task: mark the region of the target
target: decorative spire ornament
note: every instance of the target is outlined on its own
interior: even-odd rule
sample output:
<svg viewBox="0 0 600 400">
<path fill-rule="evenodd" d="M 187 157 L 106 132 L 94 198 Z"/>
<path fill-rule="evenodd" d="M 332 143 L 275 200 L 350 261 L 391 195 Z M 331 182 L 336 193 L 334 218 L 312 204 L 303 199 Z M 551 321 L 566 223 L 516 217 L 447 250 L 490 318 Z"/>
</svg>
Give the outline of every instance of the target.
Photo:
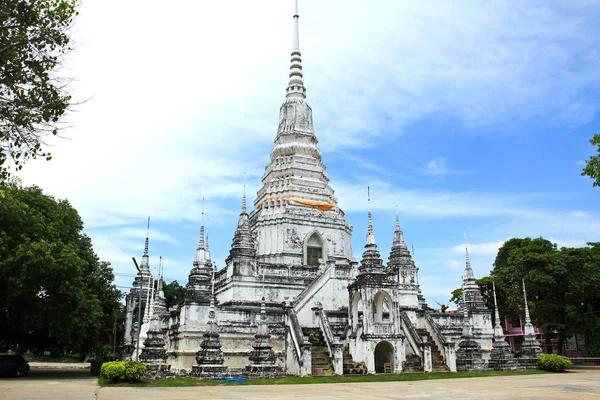
<svg viewBox="0 0 600 400">
<path fill-rule="evenodd" d="M 475 280 L 473 271 L 471 267 L 470 259 L 468 250 L 467 237 L 466 228 L 464 231 L 464 235 L 465 251 L 466 255 L 465 274 L 464 279 L 467 280 Z"/>
<path fill-rule="evenodd" d="M 493 281 L 493 292 L 495 311 L 495 318 L 494 335 L 497 340 L 504 340 L 504 335 L 503 330 L 501 325 L 497 301 L 495 285 L 495 281 Z"/>
<path fill-rule="evenodd" d="M 293 97 L 302 98 L 302 99 L 306 98 L 306 90 L 304 86 L 302 68 L 302 62 L 299 44 L 299 26 L 298 22 L 299 18 L 298 7 L 298 0 L 295 0 L 294 7 L 294 13 L 293 20 L 294 18 L 293 35 L 293 43 L 291 55 L 291 61 L 289 77 L 290 78 L 286 93 L 287 98 Z"/>
<path fill-rule="evenodd" d="M 383 263 L 375 241 L 373 230 L 370 196 L 370 187 L 368 187 L 368 222 L 366 242 L 359 270 L 370 272 L 383 270 Z"/>
<path fill-rule="evenodd" d="M 144 254 L 144 256 L 148 256 L 149 244 L 149 232 L 150 216 L 148 217 L 147 228 L 147 233 L 145 241 Z"/>
<path fill-rule="evenodd" d="M 372 217 L 371 212 L 370 188 L 368 185 L 368 218 L 367 239 L 367 245 L 375 245 L 375 239 L 373 231 Z"/>
</svg>

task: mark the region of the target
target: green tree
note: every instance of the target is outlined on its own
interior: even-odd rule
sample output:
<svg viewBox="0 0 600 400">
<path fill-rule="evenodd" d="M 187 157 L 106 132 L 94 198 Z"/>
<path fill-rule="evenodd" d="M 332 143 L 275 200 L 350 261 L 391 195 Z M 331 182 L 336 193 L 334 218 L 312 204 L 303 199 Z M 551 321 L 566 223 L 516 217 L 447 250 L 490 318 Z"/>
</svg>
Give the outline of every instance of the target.
<svg viewBox="0 0 600 400">
<path fill-rule="evenodd" d="M 491 281 L 495 280 L 500 315 L 504 317 L 523 317 L 524 305 L 522 281 L 526 281 L 529 308 L 534 325 L 544 328 L 547 333 L 557 333 L 560 351 L 564 341 L 575 333 L 584 334 L 588 351 L 595 356 L 600 356 L 600 243 L 588 243 L 588 247 L 557 249 L 556 245 L 543 238 L 514 238 L 509 240 L 499 249 L 491 276 L 483 278 L 477 281 L 491 310 L 494 302 L 491 296 Z M 452 292 L 454 302 L 460 298 L 461 288 Z"/>
<path fill-rule="evenodd" d="M 77 13 L 78 0 L 2 0 L 0 6 L 0 181 L 4 181 L 10 176 L 8 160 L 12 160 L 17 170 L 30 158 L 43 157 L 49 160 L 52 156 L 42 148 L 45 135 L 57 135 L 59 121 L 68 108 L 71 98 L 66 89 L 67 82 L 56 73 L 65 53 L 70 50 L 71 41 L 68 32 Z"/>
<path fill-rule="evenodd" d="M 582 171 L 581 176 L 588 176 L 594 180 L 593 187 L 600 186 L 600 134 L 594 134 L 593 138 L 589 140 L 592 145 L 597 146 L 597 154 L 593 156 L 590 156 L 590 159 L 586 161 L 586 164 Z"/>
<path fill-rule="evenodd" d="M 186 287 L 182 286 L 176 281 L 172 281 L 171 283 L 164 283 L 163 290 L 165 295 L 166 307 L 170 308 L 177 305 L 183 301 L 185 297 Z"/>
<path fill-rule="evenodd" d="M 15 184 L 1 186 L 5 195 L 0 204 L 0 346 L 34 350 L 63 350 L 86 351 L 96 346 L 99 332 L 104 326 L 111 326 L 118 311 L 121 294 L 113 284 L 114 276 L 109 263 L 100 261 L 94 252 L 90 238 L 82 233 L 83 223 L 76 210 L 65 200 L 57 200 L 45 194 L 37 187 L 23 188 Z"/>
</svg>

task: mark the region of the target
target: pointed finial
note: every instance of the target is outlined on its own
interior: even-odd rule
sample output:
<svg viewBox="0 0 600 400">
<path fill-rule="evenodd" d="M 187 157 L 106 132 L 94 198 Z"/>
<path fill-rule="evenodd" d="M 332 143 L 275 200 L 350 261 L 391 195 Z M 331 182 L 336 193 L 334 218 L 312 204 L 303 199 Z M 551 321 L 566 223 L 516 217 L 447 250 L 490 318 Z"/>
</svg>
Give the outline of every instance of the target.
<svg viewBox="0 0 600 400">
<path fill-rule="evenodd" d="M 289 77 L 290 78 L 286 92 L 286 97 L 295 97 L 306 98 L 306 90 L 303 81 L 302 64 L 301 53 L 299 47 L 299 34 L 298 21 L 299 17 L 298 10 L 298 0 L 295 0 L 294 7 L 294 12 L 293 43 L 291 57 L 291 63 Z"/>
<path fill-rule="evenodd" d="M 373 233 L 372 220 L 371 209 L 370 190 L 370 186 L 368 186 L 368 231 L 369 233 Z"/>
<path fill-rule="evenodd" d="M 294 16 L 293 14 L 294 22 L 293 44 L 293 49 L 298 50 L 299 50 L 299 28 L 298 21 L 299 17 L 298 6 L 298 0 L 295 0 L 294 9 Z"/>
<path fill-rule="evenodd" d="M 493 292 L 494 300 L 495 312 L 496 326 L 500 325 L 500 319 L 498 307 L 497 302 L 495 285 L 495 281 L 493 281 Z"/>
<path fill-rule="evenodd" d="M 373 231 L 372 217 L 371 212 L 370 189 L 370 186 L 368 186 L 368 225 L 367 234 L 366 245 L 375 245 L 375 239 Z"/>
<path fill-rule="evenodd" d="M 396 221 L 396 227 L 399 231 L 400 229 L 399 215 L 398 210 L 398 196 L 399 195 L 395 194 L 395 203 Z"/>
<path fill-rule="evenodd" d="M 246 202 L 246 172 L 244 172 L 244 184 L 243 189 L 242 208 L 242 214 L 246 214 L 247 213 Z"/>
<path fill-rule="evenodd" d="M 527 324 L 531 324 L 531 322 L 528 305 L 526 292 L 526 288 L 524 279 L 522 279 L 523 289 L 524 294 L 525 310 L 525 323 Z"/>
<path fill-rule="evenodd" d="M 466 257 L 465 274 L 465 278 L 463 279 L 474 279 L 474 276 L 473 271 L 471 267 L 469 254 L 468 250 L 466 229 L 464 229 L 464 238 Z"/>
<path fill-rule="evenodd" d="M 205 210 L 204 212 L 205 205 L 204 201 L 205 202 L 204 198 L 202 198 L 202 209 L 201 226 L 200 231 L 199 248 L 204 250 L 205 246 L 205 230 L 204 226 L 205 222 Z"/>
<path fill-rule="evenodd" d="M 260 311 L 261 315 L 261 319 L 264 320 L 266 319 L 266 311 L 265 296 L 262 297 L 261 305 L 261 309 Z"/>
<path fill-rule="evenodd" d="M 144 256 L 148 256 L 149 242 L 149 232 L 150 216 L 148 216 L 147 229 L 147 233 L 145 241 Z"/>
</svg>

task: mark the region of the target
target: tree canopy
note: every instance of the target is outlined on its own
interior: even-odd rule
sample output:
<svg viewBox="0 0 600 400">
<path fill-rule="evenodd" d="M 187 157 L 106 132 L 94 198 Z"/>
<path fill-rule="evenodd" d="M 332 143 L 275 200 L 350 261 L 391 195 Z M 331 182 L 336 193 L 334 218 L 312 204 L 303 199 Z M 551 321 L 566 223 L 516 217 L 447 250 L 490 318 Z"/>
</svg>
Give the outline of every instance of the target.
<svg viewBox="0 0 600 400">
<path fill-rule="evenodd" d="M 10 177 L 8 160 L 12 160 L 17 169 L 21 169 L 23 164 L 30 158 L 43 157 L 50 159 L 51 155 L 43 149 L 43 136 L 57 134 L 59 121 L 68 108 L 71 98 L 66 89 L 66 80 L 58 75 L 57 69 L 61 64 L 63 55 L 70 50 L 71 40 L 67 32 L 77 14 L 78 0 L 3 0 L 0 5 L 0 183 Z"/>
<path fill-rule="evenodd" d="M 590 159 L 585 161 L 586 164 L 582 171 L 581 176 L 588 176 L 594 180 L 593 187 L 600 186 L 600 134 L 594 134 L 593 138 L 589 140 L 592 145 L 597 146 L 597 154 L 593 156 L 590 156 Z"/>
<path fill-rule="evenodd" d="M 166 307 L 170 308 L 177 305 L 183 301 L 185 297 L 186 287 L 182 286 L 176 281 L 171 281 L 173 282 L 163 284 L 163 290 L 165 295 Z"/>
<path fill-rule="evenodd" d="M 100 261 L 94 252 L 90 238 L 82 233 L 83 223 L 77 212 L 67 200 L 56 200 L 35 186 L 23 188 L 15 184 L 1 186 L 4 196 L 0 202 L 0 347 L 34 351 L 53 350 L 87 351 L 96 345 L 98 334 L 104 325 L 112 325 L 113 316 L 118 312 L 121 294 L 113 284 L 114 276 L 108 262 Z"/>
<path fill-rule="evenodd" d="M 500 316 L 505 317 L 522 317 L 524 304 L 522 281 L 526 281 L 528 303 L 534 325 L 544 328 L 548 332 L 557 332 L 560 346 L 565 340 L 575 333 L 585 335 L 587 351 L 593 355 L 600 356 L 600 243 L 588 243 L 588 247 L 557 249 L 556 245 L 543 238 L 514 238 L 505 242 L 498 252 L 491 275 L 478 281 L 489 308 L 493 307 L 493 299 L 490 299 L 491 291 L 491 282 L 495 280 Z M 456 296 L 456 289 L 452 294 Z"/>
</svg>

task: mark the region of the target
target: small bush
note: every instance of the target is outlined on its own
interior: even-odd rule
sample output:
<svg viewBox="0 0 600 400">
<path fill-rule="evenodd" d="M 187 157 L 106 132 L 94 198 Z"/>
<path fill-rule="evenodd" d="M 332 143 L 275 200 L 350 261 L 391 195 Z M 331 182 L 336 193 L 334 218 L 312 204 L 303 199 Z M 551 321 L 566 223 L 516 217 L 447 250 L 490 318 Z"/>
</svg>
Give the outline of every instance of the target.
<svg viewBox="0 0 600 400">
<path fill-rule="evenodd" d="M 113 362 L 107 362 L 103 364 L 101 368 L 101 373 L 104 378 L 112 381 L 116 381 L 120 379 L 125 379 L 125 373 L 126 369 L 125 367 L 125 363 L 121 361 L 115 361 Z"/>
<path fill-rule="evenodd" d="M 562 372 L 572 367 L 572 363 L 567 357 L 554 354 L 543 354 L 538 357 L 537 365 L 539 369 L 548 371 L 557 372 Z"/>
<path fill-rule="evenodd" d="M 126 379 L 134 382 L 140 380 L 146 373 L 146 366 L 140 362 L 130 361 L 125 364 L 125 368 L 124 373 Z"/>
</svg>

